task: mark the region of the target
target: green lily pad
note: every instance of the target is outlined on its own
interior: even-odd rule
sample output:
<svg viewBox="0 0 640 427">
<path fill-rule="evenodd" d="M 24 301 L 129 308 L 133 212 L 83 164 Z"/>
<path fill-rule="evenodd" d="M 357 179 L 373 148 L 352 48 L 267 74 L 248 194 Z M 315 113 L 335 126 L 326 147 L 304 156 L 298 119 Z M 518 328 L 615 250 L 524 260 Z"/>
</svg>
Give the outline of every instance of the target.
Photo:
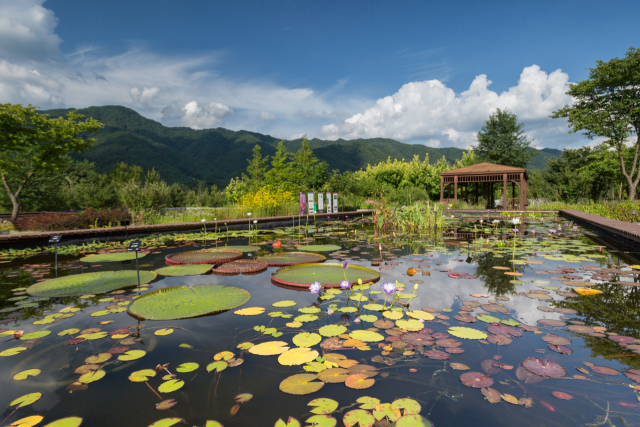
<svg viewBox="0 0 640 427">
<path fill-rule="evenodd" d="M 341 325 L 325 325 L 319 329 L 319 333 L 323 336 L 326 337 L 330 337 L 337 336 L 346 332 L 347 328 Z"/>
<path fill-rule="evenodd" d="M 328 245 L 313 245 L 301 246 L 296 249 L 301 250 L 307 252 L 331 252 L 336 251 L 341 249 L 341 247 L 336 245 L 326 244 Z"/>
<path fill-rule="evenodd" d="M 303 264 L 299 265 L 286 267 L 281 268 L 270 277 L 273 282 L 287 286 L 300 287 L 308 287 L 316 281 L 327 287 L 339 287 L 341 282 L 345 280 L 345 276 L 352 286 L 356 285 L 359 278 L 364 283 L 377 282 L 381 276 L 374 270 L 357 265 L 351 265 L 348 269 L 344 269 L 341 264 Z"/>
<path fill-rule="evenodd" d="M 146 354 L 146 351 L 142 350 L 131 350 L 127 351 L 118 357 L 119 360 L 124 361 L 129 361 L 136 360 L 142 357 Z"/>
<path fill-rule="evenodd" d="M 336 410 L 339 405 L 337 401 L 331 399 L 325 398 L 319 398 L 313 400 L 308 403 L 308 407 L 309 406 L 315 407 L 310 412 L 318 415 L 329 414 Z"/>
<path fill-rule="evenodd" d="M 267 263 L 270 267 L 275 266 L 287 266 L 312 263 L 320 263 L 325 261 L 326 257 L 320 254 L 300 252 L 282 252 L 280 253 L 273 253 L 263 256 L 257 258 L 257 260 Z"/>
<path fill-rule="evenodd" d="M 305 315 L 301 315 L 294 318 L 294 321 L 303 322 L 309 322 L 314 321 L 318 319 L 318 316 L 310 314 L 303 314 Z"/>
<path fill-rule="evenodd" d="M 81 262 L 92 263 L 113 262 L 133 260 L 136 259 L 136 254 L 133 252 L 124 252 L 120 253 L 112 253 L 92 255 L 84 257 L 80 259 Z M 138 252 L 138 258 L 142 258 L 147 254 Z"/>
<path fill-rule="evenodd" d="M 43 427 L 77 427 L 81 425 L 83 421 L 83 418 L 77 417 L 67 417 L 52 422 Z"/>
<path fill-rule="evenodd" d="M 353 307 L 343 307 L 337 310 L 338 311 L 346 313 L 352 313 L 357 311 L 357 308 Z"/>
<path fill-rule="evenodd" d="M 297 304 L 295 301 L 287 300 L 283 300 L 285 301 L 280 301 L 272 304 L 273 307 L 283 308 L 286 307 L 291 307 L 296 305 Z"/>
<path fill-rule="evenodd" d="M 382 304 L 367 304 L 362 307 L 365 309 L 373 311 L 382 311 L 384 307 Z"/>
<path fill-rule="evenodd" d="M 299 312 L 306 314 L 313 314 L 318 313 L 322 311 L 319 307 L 306 307 L 298 309 Z"/>
<path fill-rule="evenodd" d="M 422 416 L 418 414 L 413 414 L 409 415 L 406 415 L 398 419 L 395 425 L 397 427 L 433 427 L 433 424 L 428 420 Z"/>
<path fill-rule="evenodd" d="M 486 323 L 500 323 L 500 319 L 497 318 L 493 316 L 487 315 L 481 315 L 477 316 L 478 321 L 479 320 Z"/>
<path fill-rule="evenodd" d="M 363 321 L 367 322 L 372 323 L 378 320 L 378 317 L 374 315 L 361 315 L 360 318 Z"/>
<path fill-rule="evenodd" d="M 29 377 L 31 376 L 35 377 L 41 373 L 41 369 L 30 369 L 18 373 L 13 376 L 13 380 L 22 381 L 20 380 L 25 380 Z"/>
<path fill-rule="evenodd" d="M 167 393 L 175 391 L 183 387 L 184 385 L 184 381 L 176 379 L 172 379 L 172 380 L 167 381 L 162 384 L 158 387 L 158 391 L 162 393 Z"/>
<path fill-rule="evenodd" d="M 16 355 L 25 350 L 27 350 L 27 347 L 14 347 L 0 352 L 0 357 L 3 357 Z"/>
<path fill-rule="evenodd" d="M 92 340 L 101 339 L 107 336 L 108 334 L 109 333 L 103 331 L 101 332 L 100 332 L 85 334 L 80 335 L 76 338 L 84 338 L 87 340 Z"/>
<path fill-rule="evenodd" d="M 229 364 L 225 361 L 215 361 L 209 364 L 208 364 L 206 368 L 207 372 L 210 372 L 215 370 L 216 372 L 220 372 L 227 368 Z"/>
<path fill-rule="evenodd" d="M 199 275 L 204 274 L 211 270 L 211 265 L 207 264 L 190 264 L 186 265 L 178 265 L 163 267 L 154 271 L 161 276 L 170 276 L 174 277 L 185 276 Z"/>
<path fill-rule="evenodd" d="M 349 333 L 350 337 L 364 342 L 376 342 L 384 340 L 383 336 L 375 332 L 364 330 L 356 330 Z"/>
<path fill-rule="evenodd" d="M 512 326 L 516 326 L 520 325 L 520 322 L 518 322 L 515 320 L 511 318 L 504 320 L 500 320 L 502 321 L 500 322 L 506 325 Z"/>
<path fill-rule="evenodd" d="M 40 331 L 36 331 L 28 333 L 25 334 L 20 337 L 21 340 L 25 340 L 36 339 L 41 338 L 47 336 L 52 332 L 47 330 L 42 330 Z"/>
<path fill-rule="evenodd" d="M 183 373 L 191 372 L 196 370 L 199 368 L 199 364 L 195 363 L 184 363 L 180 365 L 176 368 L 177 373 L 178 372 Z"/>
<path fill-rule="evenodd" d="M 322 339 L 320 335 L 315 333 L 310 333 L 304 332 L 306 333 L 300 333 L 294 336 L 292 340 L 295 345 L 299 347 L 311 347 L 319 343 Z"/>
<path fill-rule="evenodd" d="M 106 373 L 104 370 L 97 370 L 85 374 L 81 376 L 77 381 L 85 384 L 88 384 L 96 381 L 104 377 Z"/>
<path fill-rule="evenodd" d="M 17 405 L 18 408 L 30 405 L 38 400 L 42 397 L 42 393 L 38 392 L 34 393 L 31 393 L 20 397 L 12 401 L 9 405 L 9 406 L 13 406 Z"/>
<path fill-rule="evenodd" d="M 121 271 L 110 271 L 78 274 L 56 278 L 37 283 L 31 286 L 27 289 L 27 293 L 33 296 L 51 297 L 74 296 L 92 293 L 98 294 L 124 288 L 136 286 L 138 283 L 138 276 L 136 270 L 125 270 Z M 140 283 L 147 283 L 155 279 L 157 276 L 155 272 L 144 271 L 140 270 Z"/>
<path fill-rule="evenodd" d="M 360 427 L 372 427 L 375 423 L 375 419 L 373 415 L 368 411 L 361 409 L 356 409 L 348 412 L 344 415 L 343 420 L 345 427 L 352 427 L 356 425 Z"/>
<path fill-rule="evenodd" d="M 191 287 L 185 286 L 165 288 L 148 293 L 135 300 L 129 307 L 129 313 L 140 318 L 152 320 L 174 320 L 201 316 L 217 312 L 224 311 L 238 307 L 249 301 L 251 294 L 247 291 L 240 288 L 217 285 L 200 285 Z"/>
<path fill-rule="evenodd" d="M 176 424 L 181 423 L 185 421 L 184 419 L 175 417 L 170 417 L 172 418 L 165 418 L 157 421 L 149 425 L 148 427 L 168 427 L 173 426 Z"/>
<path fill-rule="evenodd" d="M 155 377 L 156 373 L 156 371 L 151 369 L 143 369 L 145 370 L 141 370 L 133 372 L 128 378 L 130 381 L 135 382 L 144 382 L 148 380 L 150 378 Z"/>
</svg>

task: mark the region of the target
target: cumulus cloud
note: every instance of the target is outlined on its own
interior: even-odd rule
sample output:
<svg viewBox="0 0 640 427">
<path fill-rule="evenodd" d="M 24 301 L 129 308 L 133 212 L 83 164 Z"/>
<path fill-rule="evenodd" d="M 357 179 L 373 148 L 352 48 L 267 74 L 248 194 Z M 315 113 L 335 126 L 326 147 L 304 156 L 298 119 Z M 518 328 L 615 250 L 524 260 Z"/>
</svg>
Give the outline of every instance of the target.
<svg viewBox="0 0 640 427">
<path fill-rule="evenodd" d="M 395 94 L 377 100 L 374 106 L 361 113 L 356 114 L 341 122 L 323 126 L 322 132 L 329 139 L 386 137 L 404 140 L 437 140 L 442 137 L 451 145 L 465 148 L 475 143 L 475 135 L 484 120 L 498 108 L 509 110 L 525 121 L 551 121 L 548 117 L 552 111 L 572 102 L 571 97 L 565 95 L 568 75 L 559 70 L 548 74 L 535 65 L 524 68 L 517 85 L 499 94 L 488 89 L 492 82 L 484 75 L 477 76 L 470 85 L 468 90 L 458 94 L 438 80 L 411 82 L 404 85 Z"/>
<path fill-rule="evenodd" d="M 197 101 L 191 101 L 182 106 L 176 101 L 162 110 L 163 121 L 175 125 L 181 125 L 197 129 L 214 128 L 224 124 L 224 118 L 233 114 L 233 110 L 224 104 L 213 102 L 205 105 L 199 106 Z"/>
<path fill-rule="evenodd" d="M 274 121 L 276 120 L 276 116 L 267 112 L 268 111 L 262 111 L 258 116 L 260 120 L 265 121 Z"/>
<path fill-rule="evenodd" d="M 145 87 L 141 90 L 136 87 L 132 87 L 129 92 L 131 97 L 133 101 L 139 104 L 146 106 L 150 106 L 151 102 L 160 92 L 160 88 L 154 87 L 149 88 Z M 103 76 L 101 80 L 106 80 Z"/>
<path fill-rule="evenodd" d="M 2 0 L 0 4 L 0 55 L 4 58 L 34 59 L 38 60 L 57 55 L 59 45 L 62 41 L 59 36 L 53 33 L 58 21 L 53 12 L 41 6 L 45 0 Z"/>
</svg>

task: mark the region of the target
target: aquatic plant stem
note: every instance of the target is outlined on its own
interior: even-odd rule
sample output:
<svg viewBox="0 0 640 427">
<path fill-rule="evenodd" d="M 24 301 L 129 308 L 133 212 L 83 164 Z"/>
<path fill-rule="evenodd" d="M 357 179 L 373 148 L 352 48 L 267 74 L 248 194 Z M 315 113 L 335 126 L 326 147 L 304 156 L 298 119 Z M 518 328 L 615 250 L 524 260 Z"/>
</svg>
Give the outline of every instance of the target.
<svg viewBox="0 0 640 427">
<path fill-rule="evenodd" d="M 145 383 L 153 392 L 161 401 L 162 399 L 162 397 L 149 385 L 147 381 L 145 381 Z"/>
<path fill-rule="evenodd" d="M 0 422 L 0 424 L 2 424 L 15 413 L 20 406 L 17 406 L 19 407 L 15 407 L 17 408 L 9 414 L 5 419 Z"/>
</svg>

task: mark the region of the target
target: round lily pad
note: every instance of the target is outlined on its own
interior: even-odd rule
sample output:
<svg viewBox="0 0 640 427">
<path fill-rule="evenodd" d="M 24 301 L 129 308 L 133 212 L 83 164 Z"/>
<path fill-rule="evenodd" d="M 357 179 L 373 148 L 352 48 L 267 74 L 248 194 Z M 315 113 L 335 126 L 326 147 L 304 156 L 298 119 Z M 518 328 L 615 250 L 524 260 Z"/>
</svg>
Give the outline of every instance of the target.
<svg viewBox="0 0 640 427">
<path fill-rule="evenodd" d="M 229 249 L 239 251 L 245 253 L 256 252 L 260 250 L 261 249 L 259 246 L 245 245 L 244 246 L 240 245 L 229 245 L 231 246 L 226 246 L 218 248 L 219 249 Z"/>
<path fill-rule="evenodd" d="M 366 342 L 376 342 L 384 340 L 383 336 L 375 332 L 364 330 L 357 330 L 350 332 L 349 336 L 354 339 Z"/>
<path fill-rule="evenodd" d="M 337 336 L 346 332 L 347 328 L 341 325 L 326 325 L 322 327 L 319 330 L 320 335 L 327 337 L 330 337 Z"/>
<path fill-rule="evenodd" d="M 224 248 L 216 248 L 214 249 L 210 249 L 194 251 L 181 252 L 167 255 L 165 258 L 166 262 L 171 265 L 180 264 L 216 264 L 231 261 L 242 258 L 242 252 L 236 250 Z"/>
<path fill-rule="evenodd" d="M 341 247 L 336 245 L 326 244 L 328 245 L 313 245 L 301 246 L 297 248 L 299 250 L 311 252 L 331 252 L 336 251 L 341 249 Z"/>
<path fill-rule="evenodd" d="M 428 420 L 422 416 L 418 414 L 411 414 L 400 417 L 395 424 L 396 427 L 433 427 L 433 424 Z"/>
<path fill-rule="evenodd" d="M 240 288 L 217 285 L 200 285 L 192 287 L 184 286 L 160 289 L 144 295 L 134 301 L 129 307 L 129 313 L 135 317 L 152 320 L 170 320 L 196 317 L 235 308 L 244 304 L 250 299 L 251 295 L 248 291 Z"/>
<path fill-rule="evenodd" d="M 271 277 L 272 282 L 287 286 L 308 288 L 312 284 L 317 281 L 326 287 L 339 287 L 341 282 L 345 280 L 345 276 L 352 286 L 357 284 L 359 278 L 364 283 L 372 283 L 378 281 L 380 276 L 377 272 L 371 269 L 356 265 L 351 265 L 348 269 L 344 269 L 341 264 L 319 264 L 307 264 L 285 267 L 281 268 L 275 273 Z"/>
<path fill-rule="evenodd" d="M 83 418 L 77 417 L 67 417 L 52 422 L 43 427 L 77 427 L 81 425 L 83 421 Z"/>
<path fill-rule="evenodd" d="M 258 261 L 266 262 L 270 267 L 279 266 L 279 267 L 313 263 L 321 263 L 325 261 L 326 257 L 320 254 L 300 252 L 282 252 L 280 253 L 273 253 L 263 256 L 257 258 Z"/>
<path fill-rule="evenodd" d="M 255 260 L 243 259 L 225 263 L 220 265 L 216 268 L 212 269 L 212 273 L 218 275 L 233 275 L 244 274 L 246 275 L 257 274 L 264 271 L 268 268 L 268 264 L 264 262 Z"/>
<path fill-rule="evenodd" d="M 463 384 L 469 387 L 476 388 L 490 387 L 494 382 L 492 378 L 487 375 L 483 373 L 475 372 L 466 372 L 460 376 L 460 379 Z"/>
<path fill-rule="evenodd" d="M 164 276 L 170 276 L 174 277 L 185 276 L 199 275 L 204 274 L 211 270 L 211 266 L 207 264 L 191 264 L 187 265 L 176 265 L 163 267 L 155 271 L 158 274 Z"/>
<path fill-rule="evenodd" d="M 279 389 L 285 393 L 296 395 L 304 395 L 313 393 L 321 389 L 325 383 L 317 381 L 318 376 L 314 374 L 297 374 L 289 377 L 282 381 L 279 386 Z"/>
<path fill-rule="evenodd" d="M 109 271 L 78 274 L 66 276 L 39 282 L 31 286 L 26 290 L 31 296 L 50 297 L 75 296 L 89 294 L 98 294 L 129 287 L 137 286 L 138 282 L 138 276 L 136 270 L 125 270 L 121 271 Z M 147 283 L 155 279 L 157 275 L 153 272 L 140 270 L 140 283 Z"/>
<path fill-rule="evenodd" d="M 307 347 L 298 347 L 286 351 L 281 354 L 278 358 L 278 362 L 282 365 L 289 366 L 300 365 L 311 362 L 319 356 L 318 352 Z"/>
<path fill-rule="evenodd" d="M 319 334 L 313 333 L 303 332 L 305 333 L 300 333 L 294 336 L 292 340 L 295 345 L 299 347 L 311 347 L 319 343 L 322 339 Z"/>
<path fill-rule="evenodd" d="M 135 252 L 124 252 L 120 253 L 112 253 L 92 255 L 84 257 L 80 259 L 81 262 L 92 263 L 112 262 L 125 261 L 136 259 L 136 255 Z M 138 255 L 138 259 L 143 257 L 147 254 L 139 252 Z"/>
<path fill-rule="evenodd" d="M 38 375 L 42 372 L 41 371 L 40 369 L 30 369 L 18 373 L 13 376 L 13 379 L 18 381 L 25 380 L 29 377 Z"/>
<path fill-rule="evenodd" d="M 557 363 L 552 361 L 544 360 L 537 358 L 533 358 L 531 357 L 526 359 L 522 362 L 522 366 L 530 372 L 536 375 L 548 378 L 558 378 L 566 376 L 566 371 L 564 367 Z"/>
<path fill-rule="evenodd" d="M 343 422 L 346 427 L 352 427 L 356 425 L 360 427 L 372 427 L 375 423 L 375 419 L 373 415 L 368 411 L 361 409 L 357 409 L 349 411 L 345 414 L 343 418 Z"/>
<path fill-rule="evenodd" d="M 463 327 L 453 327 L 449 328 L 448 333 L 452 335 L 460 338 L 469 339 L 483 339 L 487 338 L 487 334 L 481 331 L 477 330 L 473 328 Z"/>
</svg>

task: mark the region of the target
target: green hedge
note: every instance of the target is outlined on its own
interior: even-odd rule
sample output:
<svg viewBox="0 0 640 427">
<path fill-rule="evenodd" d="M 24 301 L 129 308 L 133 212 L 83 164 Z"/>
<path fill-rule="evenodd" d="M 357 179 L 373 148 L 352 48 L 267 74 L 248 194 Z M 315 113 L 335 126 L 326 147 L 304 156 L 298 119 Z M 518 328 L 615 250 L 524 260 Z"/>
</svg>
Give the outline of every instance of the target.
<svg viewBox="0 0 640 427">
<path fill-rule="evenodd" d="M 597 203 L 571 204 L 560 202 L 553 202 L 537 205 L 535 209 L 546 210 L 551 210 L 572 209 L 609 218 L 630 222 L 640 222 L 640 202 L 623 201 L 617 202 Z"/>
</svg>

